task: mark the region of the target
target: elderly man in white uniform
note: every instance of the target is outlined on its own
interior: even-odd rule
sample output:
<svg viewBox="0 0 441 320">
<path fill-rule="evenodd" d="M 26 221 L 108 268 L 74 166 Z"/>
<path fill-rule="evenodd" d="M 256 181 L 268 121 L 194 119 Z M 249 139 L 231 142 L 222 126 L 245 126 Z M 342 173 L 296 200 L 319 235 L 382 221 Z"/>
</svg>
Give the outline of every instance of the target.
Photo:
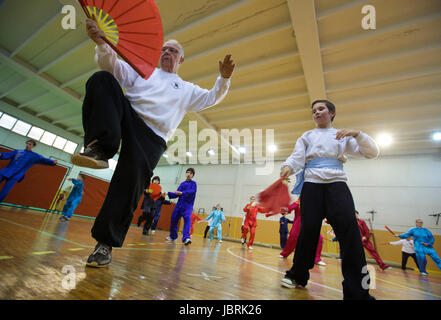
<svg viewBox="0 0 441 320">
<path fill-rule="evenodd" d="M 166 148 L 167 140 L 171 137 L 186 113 L 192 111 L 199 111 L 219 103 L 226 96 L 230 83 L 230 78 L 235 66 L 230 55 L 226 55 L 224 60 L 219 62 L 220 75 L 211 91 L 203 89 L 192 83 L 182 80 L 177 74 L 179 66 L 184 62 L 184 54 L 182 46 L 175 40 L 166 41 L 163 45 L 160 61 L 160 68 L 156 68 L 150 77 L 145 81 L 129 64 L 117 58 L 117 54 L 103 41 L 104 33 L 98 27 L 94 20 L 88 19 L 86 27 L 89 37 L 97 44 L 95 59 L 99 67 L 103 70 L 92 75 L 86 85 L 86 93 L 83 104 L 83 125 L 85 133 L 84 142 L 86 147 L 83 153 L 73 155 L 72 164 L 98 169 L 108 167 L 108 160 L 116 154 L 121 143 L 119 160 L 112 178 L 106 197 L 92 229 L 92 236 L 98 243 L 86 264 L 92 267 L 104 267 L 110 263 L 112 247 L 121 247 L 133 217 L 133 213 L 143 192 L 151 178 L 155 167 Z"/>
</svg>

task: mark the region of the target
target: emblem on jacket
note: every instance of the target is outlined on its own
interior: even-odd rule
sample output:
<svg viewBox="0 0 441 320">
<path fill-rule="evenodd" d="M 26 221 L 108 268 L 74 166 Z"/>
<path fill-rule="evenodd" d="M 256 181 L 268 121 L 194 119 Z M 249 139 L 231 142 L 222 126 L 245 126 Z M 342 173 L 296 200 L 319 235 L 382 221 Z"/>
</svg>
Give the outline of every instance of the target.
<svg viewBox="0 0 441 320">
<path fill-rule="evenodd" d="M 180 89 L 180 85 L 177 81 L 173 81 L 172 84 L 173 88 L 176 89 Z"/>
</svg>

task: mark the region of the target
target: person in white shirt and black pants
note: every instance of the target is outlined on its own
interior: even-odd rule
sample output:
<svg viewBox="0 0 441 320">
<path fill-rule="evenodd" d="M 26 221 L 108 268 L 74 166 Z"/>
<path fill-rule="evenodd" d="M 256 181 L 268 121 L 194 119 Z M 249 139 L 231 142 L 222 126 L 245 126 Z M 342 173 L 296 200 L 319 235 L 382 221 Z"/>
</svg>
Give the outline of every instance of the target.
<svg viewBox="0 0 441 320">
<path fill-rule="evenodd" d="M 94 20 L 87 19 L 86 26 L 89 37 L 97 44 L 95 59 L 99 67 L 103 70 L 92 75 L 86 85 L 86 92 L 83 105 L 83 120 L 85 149 L 83 153 L 73 155 L 72 164 L 98 169 L 108 167 L 108 160 L 116 154 L 121 142 L 121 149 L 118 162 L 109 187 L 106 197 L 92 229 L 92 236 L 98 243 L 94 251 L 89 257 L 86 265 L 94 267 L 102 267 L 110 264 L 112 247 L 121 247 L 132 220 L 133 213 L 144 190 L 153 175 L 153 171 L 165 150 L 167 141 L 172 135 L 187 112 L 201 110 L 219 103 L 227 94 L 234 65 L 230 55 L 226 56 L 223 62 L 219 61 L 220 76 L 211 90 L 207 90 L 181 79 L 177 74 L 179 66 L 185 60 L 182 46 L 175 40 L 166 41 L 163 45 L 160 60 L 160 68 L 156 68 L 146 81 L 127 63 L 117 58 L 117 54 L 103 41 L 104 33 L 98 27 Z"/>
<path fill-rule="evenodd" d="M 347 129 L 336 130 L 331 124 L 336 114 L 335 105 L 326 100 L 318 100 L 313 102 L 311 106 L 313 118 L 317 128 L 306 132 L 297 140 L 293 153 L 281 166 L 280 177 L 287 177 L 298 171 L 296 185 L 292 193 L 300 194 L 301 208 L 301 227 L 292 267 L 282 280 L 282 286 L 293 288 L 306 286 L 310 275 L 308 270 L 314 268 L 315 254 L 318 243 L 322 222 L 325 217 L 332 227 L 344 253 L 341 264 L 343 277 L 343 299 L 370 300 L 374 299 L 369 293 L 368 285 L 370 281 L 362 242 L 355 214 L 354 202 L 350 191 L 346 183 L 347 177 L 343 169 L 343 164 L 346 160 L 345 154 L 357 157 L 376 158 L 380 152 L 376 143 L 367 135 L 357 130 Z"/>
<path fill-rule="evenodd" d="M 408 238 L 407 239 L 403 239 L 396 241 L 390 242 L 387 244 L 394 245 L 402 245 L 402 260 L 401 269 L 406 271 L 406 267 L 407 263 L 409 257 L 412 257 L 418 269 L 418 264 L 414 248 L 414 244 L 412 239 Z"/>
</svg>

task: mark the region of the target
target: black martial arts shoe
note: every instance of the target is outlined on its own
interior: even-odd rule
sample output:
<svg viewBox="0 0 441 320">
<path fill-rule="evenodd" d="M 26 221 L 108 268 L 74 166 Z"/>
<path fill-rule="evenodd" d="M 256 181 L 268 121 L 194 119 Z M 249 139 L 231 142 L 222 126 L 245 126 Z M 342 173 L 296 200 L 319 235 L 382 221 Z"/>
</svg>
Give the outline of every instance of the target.
<svg viewBox="0 0 441 320">
<path fill-rule="evenodd" d="M 71 157 L 72 164 L 83 167 L 86 167 L 94 169 L 105 169 L 109 168 L 108 160 L 102 151 L 100 147 L 95 143 L 99 140 L 95 140 L 88 145 L 85 149 L 83 153 L 75 154 Z"/>
<path fill-rule="evenodd" d="M 104 244 L 98 243 L 95 248 L 94 252 L 90 255 L 87 261 L 86 265 L 90 267 L 97 267 L 95 268 L 105 267 L 110 263 L 112 259 L 111 255 L 112 247 L 108 246 Z"/>
</svg>

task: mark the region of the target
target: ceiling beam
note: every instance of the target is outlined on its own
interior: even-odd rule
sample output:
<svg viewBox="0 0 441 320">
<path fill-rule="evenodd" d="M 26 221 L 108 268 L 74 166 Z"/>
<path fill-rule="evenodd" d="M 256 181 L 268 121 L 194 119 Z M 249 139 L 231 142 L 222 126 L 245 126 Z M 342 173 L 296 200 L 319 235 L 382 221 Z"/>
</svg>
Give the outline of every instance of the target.
<svg viewBox="0 0 441 320">
<path fill-rule="evenodd" d="M 63 117 L 62 119 L 54 121 L 51 123 L 55 125 L 56 124 L 63 123 L 63 122 L 78 118 L 78 117 L 82 117 L 82 113 L 78 113 L 76 114 L 75 114 L 71 116 L 67 117 Z"/>
<path fill-rule="evenodd" d="M 37 74 L 40 74 L 49 69 L 60 61 L 76 51 L 81 48 L 87 44 L 91 42 L 90 38 L 89 38 L 84 41 L 83 41 L 79 44 L 75 46 L 49 63 L 43 67 L 39 69 L 38 68 Z"/>
<path fill-rule="evenodd" d="M 48 109 L 36 114 L 37 117 L 41 117 L 42 116 L 53 112 L 64 108 L 70 105 L 70 103 L 64 103 L 64 104 Z"/>
<path fill-rule="evenodd" d="M 441 17 L 441 13 L 437 12 L 429 15 L 407 21 L 403 23 L 398 24 L 387 27 L 384 27 L 368 31 L 370 32 L 364 32 L 354 36 L 341 39 L 322 44 L 321 47 L 322 51 L 328 50 L 333 48 L 342 44 L 346 44 L 355 41 L 360 40 L 364 40 L 375 37 L 378 37 L 379 35 L 400 30 L 417 24 Z"/>
<path fill-rule="evenodd" d="M 65 89 L 60 87 L 56 80 L 48 76 L 44 76 L 40 74 L 38 74 L 36 69 L 32 66 L 25 62 L 19 61 L 15 59 L 9 58 L 9 52 L 0 46 L 0 61 L 4 62 L 10 67 L 20 74 L 28 78 L 38 81 L 41 86 L 59 95 L 69 101 L 80 109 L 82 105 L 82 101 L 78 96 L 70 92 Z"/>
<path fill-rule="evenodd" d="M 387 60 L 394 60 L 398 58 L 414 55 L 420 54 L 428 51 L 441 49 L 441 44 L 436 44 L 434 45 L 428 46 L 411 50 L 401 51 L 397 53 L 385 55 L 377 58 L 368 59 L 332 67 L 325 68 L 324 73 L 327 74 L 327 73 L 339 71 L 357 67 L 373 63 L 383 62 Z"/>
<path fill-rule="evenodd" d="M 268 63 L 271 63 L 277 60 L 281 60 L 283 59 L 292 57 L 293 58 L 299 55 L 299 54 L 296 50 L 296 52 L 285 53 L 277 56 L 273 56 L 260 60 L 247 64 L 239 66 L 240 67 L 235 67 L 234 71 L 237 75 L 238 72 L 257 67 L 259 67 Z M 219 72 L 218 72 L 200 77 L 194 79 L 190 79 L 188 80 L 194 83 L 203 81 L 211 79 L 219 76 Z"/>
<path fill-rule="evenodd" d="M 23 42 L 13 51 L 9 54 L 9 58 L 13 57 L 17 54 L 42 32 L 43 30 L 55 20 L 60 17 L 60 14 L 61 10 L 58 10 L 56 14 L 46 22 L 42 25 L 34 32 Z"/>
<path fill-rule="evenodd" d="M 173 31 L 169 33 L 164 36 L 164 40 L 167 40 L 171 38 L 180 33 L 187 31 L 204 23 L 212 19 L 222 15 L 229 12 L 230 11 L 240 7 L 249 2 L 249 0 L 240 0 L 220 10 L 216 11 L 216 12 L 196 21 L 176 30 Z"/>
<path fill-rule="evenodd" d="M 306 83 L 311 102 L 318 99 L 326 99 L 326 93 L 321 54 L 317 23 L 315 11 L 314 1 L 308 0 L 287 0 L 292 24 L 295 34 L 297 46 L 299 51 Z"/>
<path fill-rule="evenodd" d="M 376 86 L 384 84 L 389 84 L 400 81 L 411 80 L 418 78 L 429 76 L 437 75 L 437 74 L 441 73 L 441 68 L 436 68 L 431 70 L 427 71 L 414 72 L 402 75 L 388 77 L 384 77 L 380 79 L 361 81 L 355 83 L 351 83 L 347 85 L 340 85 L 328 88 L 328 94 L 329 94 L 341 91 L 346 91 L 350 90 Z"/>
<path fill-rule="evenodd" d="M 31 80 L 27 79 L 13 86 L 6 91 L 4 93 L 0 94 L 0 99 L 6 96 L 20 87 L 24 85 L 30 81 Z"/>
<path fill-rule="evenodd" d="M 324 11 L 317 13 L 317 21 L 324 20 L 322 19 L 328 18 L 333 15 L 336 14 L 340 13 L 345 10 L 357 6 L 373 1 L 369 0 L 351 0 L 343 5 Z"/>
<path fill-rule="evenodd" d="M 204 51 L 198 54 L 188 57 L 185 61 L 187 64 L 192 61 L 215 52 L 223 50 L 230 49 L 234 46 L 245 42 L 255 40 L 269 34 L 289 28 L 291 25 L 291 23 L 284 23 L 286 24 L 279 25 L 258 33 L 239 39 L 235 41 L 229 42 L 223 45 L 214 48 L 210 50 Z"/>
<path fill-rule="evenodd" d="M 79 75 L 61 84 L 60 85 L 61 88 L 64 88 L 79 80 L 83 79 L 83 78 L 91 76 L 91 74 L 92 74 L 101 70 L 97 67 L 98 68 L 95 68 Z"/>
<path fill-rule="evenodd" d="M 30 104 L 35 101 L 39 99 L 49 95 L 53 93 L 49 91 L 39 95 L 29 100 L 18 105 L 17 104 L 17 108 L 21 109 L 22 108 L 29 105 Z"/>
<path fill-rule="evenodd" d="M 208 113 L 214 113 L 219 112 L 230 111 L 235 109 L 239 109 L 243 107 L 251 106 L 260 104 L 271 103 L 288 99 L 294 99 L 296 98 L 308 96 L 308 95 L 308 92 L 300 93 L 291 94 L 280 96 L 278 96 L 274 98 L 270 98 L 255 100 L 243 103 L 233 104 L 229 105 L 225 105 L 221 107 L 216 108 L 210 107 L 212 108 L 204 109 L 202 112 L 203 114 Z"/>
</svg>

